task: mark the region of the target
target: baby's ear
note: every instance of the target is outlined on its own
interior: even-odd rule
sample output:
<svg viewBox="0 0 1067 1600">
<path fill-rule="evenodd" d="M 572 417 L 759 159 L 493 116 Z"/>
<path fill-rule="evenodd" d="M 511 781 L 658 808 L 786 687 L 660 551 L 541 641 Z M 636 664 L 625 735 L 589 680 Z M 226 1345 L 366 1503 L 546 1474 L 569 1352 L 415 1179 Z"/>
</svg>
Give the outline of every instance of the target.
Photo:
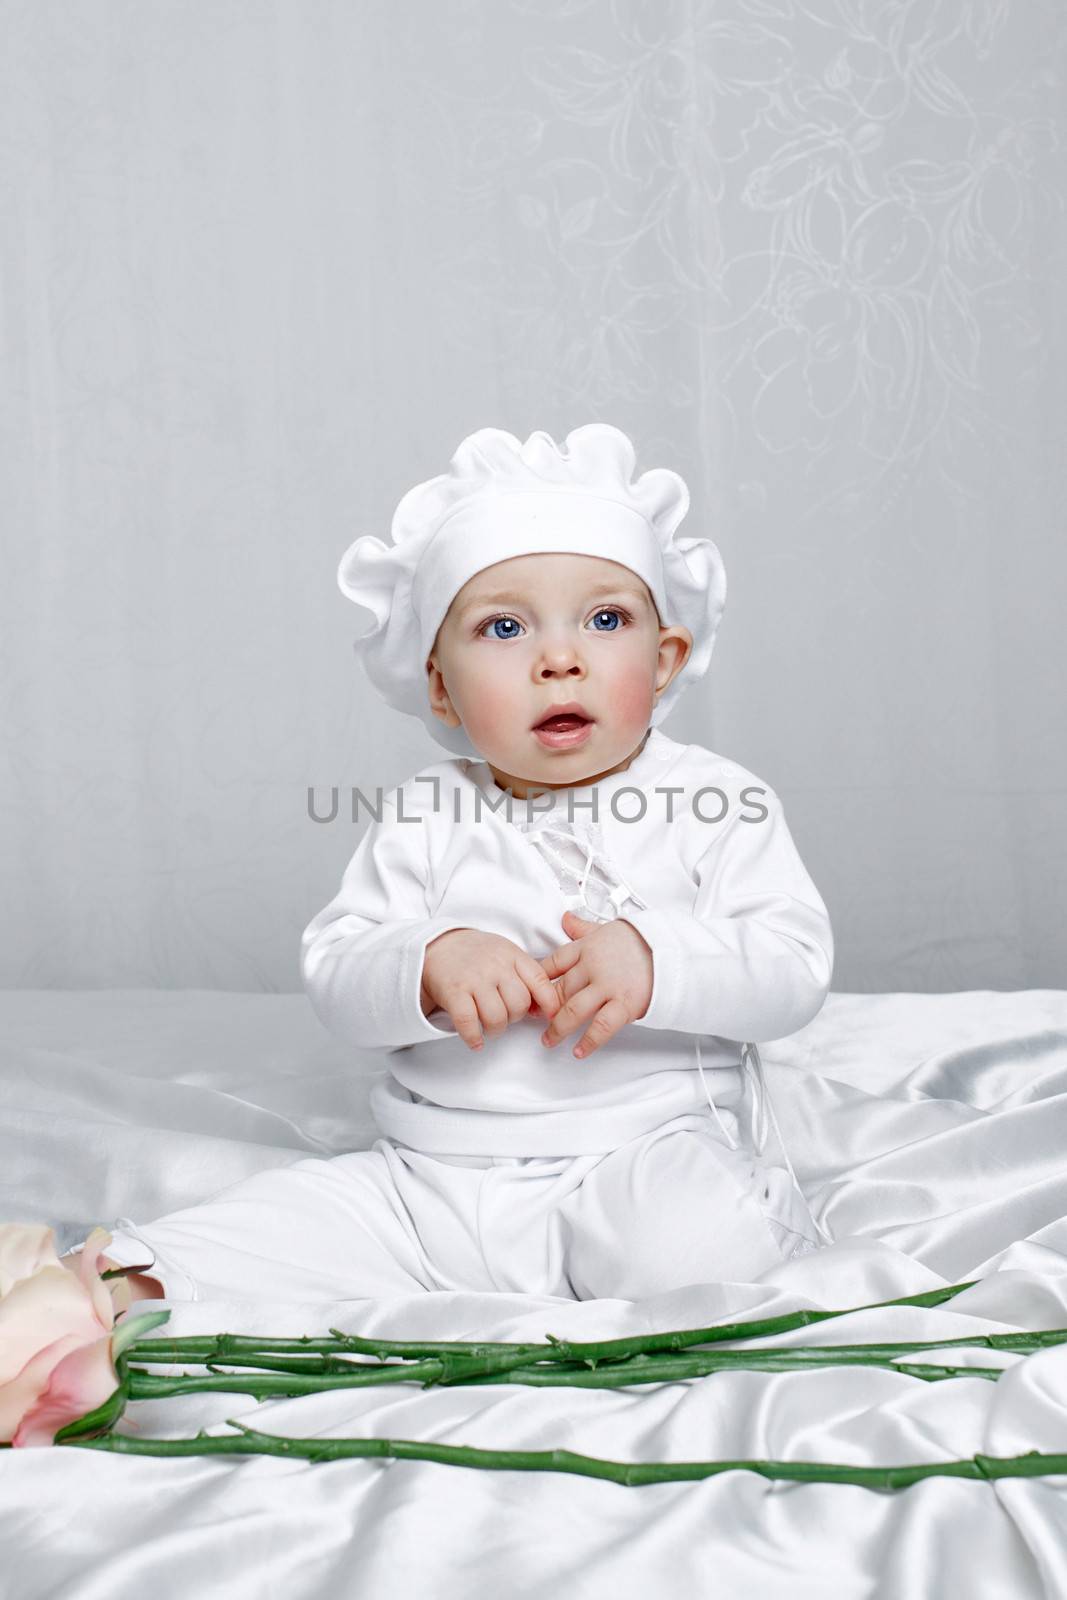
<svg viewBox="0 0 1067 1600">
<path fill-rule="evenodd" d="M 441 707 L 435 704 L 431 704 L 432 713 L 449 728 L 460 727 L 461 719 L 450 706 L 446 707 Z"/>
<path fill-rule="evenodd" d="M 427 664 L 429 704 L 434 715 L 448 727 L 453 728 L 461 726 L 461 720 L 451 702 L 440 670 L 430 659 Z"/>
<path fill-rule="evenodd" d="M 665 662 L 667 666 L 667 673 L 663 681 L 657 683 L 657 693 L 661 694 L 669 685 L 683 668 L 693 650 L 693 637 L 689 630 L 682 625 L 674 625 L 661 631 L 659 651 L 661 663 Z"/>
</svg>

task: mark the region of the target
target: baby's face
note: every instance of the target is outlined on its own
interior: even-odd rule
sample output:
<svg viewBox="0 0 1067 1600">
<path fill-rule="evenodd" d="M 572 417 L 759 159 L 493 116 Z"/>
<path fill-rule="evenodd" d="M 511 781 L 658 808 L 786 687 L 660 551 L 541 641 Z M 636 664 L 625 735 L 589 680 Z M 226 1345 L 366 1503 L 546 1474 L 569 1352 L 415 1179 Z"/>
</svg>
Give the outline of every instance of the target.
<svg viewBox="0 0 1067 1600">
<path fill-rule="evenodd" d="M 586 784 L 627 767 L 643 743 L 657 699 L 687 660 L 693 639 L 684 627 L 661 627 L 652 596 L 643 581 L 628 568 L 609 560 L 563 552 L 512 557 L 479 571 L 454 597 L 428 660 L 430 704 L 447 727 L 461 725 L 487 762 L 497 783 L 524 797 L 528 784 L 533 790 Z M 537 727 L 554 707 L 573 702 L 581 707 L 586 721 L 557 732 Z"/>
</svg>

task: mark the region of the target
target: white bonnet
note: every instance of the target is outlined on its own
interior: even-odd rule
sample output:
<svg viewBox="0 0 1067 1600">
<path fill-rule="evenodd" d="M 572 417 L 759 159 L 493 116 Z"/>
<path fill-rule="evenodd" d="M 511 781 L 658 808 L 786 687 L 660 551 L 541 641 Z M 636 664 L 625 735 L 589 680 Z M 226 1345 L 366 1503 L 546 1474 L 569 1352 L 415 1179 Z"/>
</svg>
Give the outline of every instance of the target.
<svg viewBox="0 0 1067 1600">
<path fill-rule="evenodd" d="M 447 471 L 411 488 L 399 502 L 391 522 L 391 546 L 369 534 L 356 539 L 341 559 L 337 580 L 344 595 L 373 613 L 374 625 L 353 642 L 370 678 L 390 706 L 421 719 L 433 737 L 453 754 L 479 757 L 462 726 L 448 729 L 429 706 L 426 660 L 453 597 L 476 572 L 515 555 L 559 551 L 603 557 L 631 568 L 649 586 L 664 626 L 683 625 L 692 633 L 693 649 L 685 666 L 657 701 L 650 722 L 659 724 L 680 694 L 707 671 L 725 599 L 726 577 L 719 551 L 710 539 L 677 535 L 690 503 L 686 482 L 674 470 L 653 467 L 631 482 L 636 453 L 628 436 L 610 424 L 590 423 L 570 431 L 562 449 L 543 430 L 532 433 L 524 444 L 508 431 L 484 427 L 461 441 Z"/>
</svg>

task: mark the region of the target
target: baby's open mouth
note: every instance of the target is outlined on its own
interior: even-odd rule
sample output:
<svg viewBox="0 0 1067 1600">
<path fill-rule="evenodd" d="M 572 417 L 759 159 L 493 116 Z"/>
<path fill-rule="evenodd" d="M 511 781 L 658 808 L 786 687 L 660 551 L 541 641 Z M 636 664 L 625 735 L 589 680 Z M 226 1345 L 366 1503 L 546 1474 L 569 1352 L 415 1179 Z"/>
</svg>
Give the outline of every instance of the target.
<svg viewBox="0 0 1067 1600">
<path fill-rule="evenodd" d="M 551 732 L 565 732 L 585 725 L 593 720 L 582 709 L 572 706 L 565 709 L 558 708 L 546 714 L 533 725 L 534 729 L 541 729 Z"/>
</svg>

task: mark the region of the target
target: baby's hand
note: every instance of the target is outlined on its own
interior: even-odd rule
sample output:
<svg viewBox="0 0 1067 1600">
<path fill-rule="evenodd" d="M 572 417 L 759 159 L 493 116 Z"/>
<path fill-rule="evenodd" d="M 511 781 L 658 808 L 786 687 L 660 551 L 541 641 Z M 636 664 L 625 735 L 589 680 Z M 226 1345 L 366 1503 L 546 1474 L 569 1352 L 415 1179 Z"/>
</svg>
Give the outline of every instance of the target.
<svg viewBox="0 0 1067 1600">
<path fill-rule="evenodd" d="M 425 1015 L 439 1007 L 448 1013 L 458 1034 L 473 1051 L 481 1048 L 485 1037 L 495 1037 L 537 1008 L 553 1018 L 562 1002 L 540 962 L 506 937 L 467 928 L 450 930 L 431 941 L 425 948 L 420 1000 Z"/>
<path fill-rule="evenodd" d="M 550 1048 L 592 1017 L 592 1021 L 572 1054 L 579 1059 L 593 1052 L 628 1023 L 643 1016 L 651 1000 L 653 981 L 653 959 L 650 947 L 632 924 L 619 919 L 605 923 L 589 922 L 567 910 L 562 919 L 564 930 L 571 935 L 571 942 L 550 953 L 540 965 L 565 1002 L 542 1035 L 542 1043 Z"/>
</svg>

